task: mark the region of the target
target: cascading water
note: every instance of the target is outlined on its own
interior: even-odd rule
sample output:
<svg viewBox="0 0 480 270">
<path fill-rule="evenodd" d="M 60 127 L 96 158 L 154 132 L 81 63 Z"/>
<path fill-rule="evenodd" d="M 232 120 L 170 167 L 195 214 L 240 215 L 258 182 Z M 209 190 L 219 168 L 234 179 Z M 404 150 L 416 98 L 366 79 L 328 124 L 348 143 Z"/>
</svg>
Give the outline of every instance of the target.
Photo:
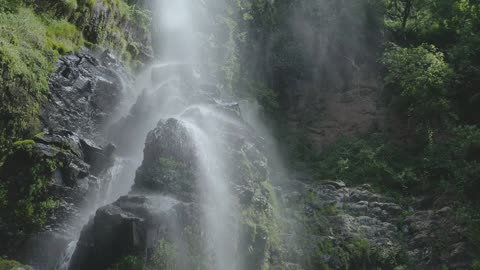
<svg viewBox="0 0 480 270">
<path fill-rule="evenodd" d="M 59 259 L 55 268 L 57 269 L 55 270 L 68 270 L 69 264 L 72 256 L 74 252 L 76 247 L 77 241 L 73 241 L 69 243 L 66 249 L 62 255 Z"/>
<path fill-rule="evenodd" d="M 244 261 L 248 251 L 240 251 L 241 237 L 239 224 L 240 214 L 238 198 L 232 195 L 233 169 L 235 165 L 226 154 L 239 139 L 232 132 L 248 129 L 244 122 L 240 121 L 240 107 L 218 87 L 219 82 L 214 80 L 215 76 L 207 67 L 208 55 L 202 55 L 201 42 L 196 38 L 207 33 L 201 28 L 209 24 L 204 1 L 175 0 L 157 2 L 154 18 L 155 25 L 160 41 L 158 52 L 158 63 L 152 65 L 137 77 L 137 94 L 134 100 L 125 101 L 126 104 L 134 104 L 129 112 L 108 128 L 111 137 L 118 147 L 119 157 L 107 176 L 111 180 L 105 189 L 103 204 L 111 203 L 120 196 L 128 193 L 135 177 L 135 169 L 141 164 L 143 143 L 148 132 L 154 128 L 160 119 L 177 119 L 187 130 L 195 148 L 195 162 L 198 172 L 196 179 L 197 194 L 201 208 L 200 226 L 205 234 L 203 242 L 205 256 L 208 257 L 208 269 L 217 270 L 233 269 L 238 270 L 248 269 Z M 67 270 L 75 247 L 75 242 L 72 242 L 59 262 L 56 270 Z M 162 195 L 155 200 L 172 201 Z M 249 149 L 240 149 L 243 156 Z M 265 164 L 255 164 L 261 167 Z"/>
</svg>

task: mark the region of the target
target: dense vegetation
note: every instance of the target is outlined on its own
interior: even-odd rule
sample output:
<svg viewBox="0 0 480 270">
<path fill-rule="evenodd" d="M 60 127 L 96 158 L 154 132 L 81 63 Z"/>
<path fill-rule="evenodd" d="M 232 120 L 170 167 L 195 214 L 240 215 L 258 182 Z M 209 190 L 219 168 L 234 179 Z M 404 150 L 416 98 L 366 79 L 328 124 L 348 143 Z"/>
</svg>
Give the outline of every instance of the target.
<svg viewBox="0 0 480 270">
<path fill-rule="evenodd" d="M 57 64 L 58 59 L 64 55 L 80 50 L 83 45 L 93 50 L 102 49 L 109 49 L 117 55 L 134 70 L 140 66 L 139 47 L 142 41 L 133 37 L 135 30 L 149 32 L 150 22 L 150 13 L 137 6 L 135 1 L 111 0 L 62 0 L 58 1 L 40 0 L 0 0 L 0 189 L 0 228 L 3 237 L 7 234 L 12 238 L 20 239 L 45 225 L 59 204 L 49 188 L 53 181 L 53 172 L 63 164 L 57 157 L 47 158 L 40 156 L 35 149 L 35 143 L 32 139 L 40 130 L 40 112 L 49 96 L 49 79 Z M 0 260 L 0 269 L 11 269 L 22 266 L 11 261 Z M 107 6 L 109 12 L 98 14 L 103 6 Z M 95 16 L 105 16 L 99 19 Z"/>
<path fill-rule="evenodd" d="M 418 179 L 407 186 L 417 191 L 436 190 L 440 192 L 454 192 L 457 199 L 463 199 L 470 204 L 478 200 L 478 172 L 480 168 L 478 164 L 479 129 L 477 96 L 479 87 L 480 57 L 479 45 L 480 37 L 480 4 L 474 1 L 457 1 L 387 1 L 385 26 L 391 35 L 391 45 L 387 45 L 382 61 L 386 68 L 385 80 L 386 84 L 386 99 L 390 108 L 403 117 L 408 123 L 407 128 L 412 139 L 410 155 L 415 159 L 412 177 Z"/>
<path fill-rule="evenodd" d="M 150 18 L 149 13 L 119 0 L 111 0 L 102 2 L 111 8 L 112 16 L 106 18 L 105 23 L 96 26 L 90 22 L 92 11 L 97 1 L 93 0 L 29 1 L 0 0 L 0 68 L 2 75 L 0 79 L 0 94 L 1 98 L 0 111 L 0 156 L 4 156 L 15 141 L 31 137 L 39 128 L 39 112 L 48 95 L 48 80 L 60 56 L 77 50 L 82 46 L 111 48 L 135 69 L 140 64 L 136 58 L 138 53 L 138 41 L 122 33 L 121 27 L 130 21 L 147 29 Z"/>
<path fill-rule="evenodd" d="M 387 192 L 396 194 L 401 198 L 430 194 L 442 200 L 441 205 L 453 205 L 469 227 L 469 237 L 479 246 L 478 232 L 480 227 L 479 211 L 480 135 L 478 107 L 480 80 L 480 4 L 475 1 L 453 0 L 432 1 L 426 0 L 387 0 L 379 4 L 385 15 L 383 26 L 388 35 L 380 62 L 384 65 L 384 79 L 385 83 L 384 98 L 390 112 L 396 120 L 403 123 L 402 130 L 394 129 L 360 138 L 344 138 L 321 154 L 306 153 L 319 178 L 342 179 L 355 184 L 370 183 Z"/>
<path fill-rule="evenodd" d="M 410 0 L 342 1 L 272 1 L 237 1 L 239 7 L 238 18 L 244 18 L 237 26 L 239 61 L 237 87 L 257 97 L 266 108 L 271 117 L 278 119 L 277 134 L 285 145 L 292 164 L 299 160 L 313 170 L 317 179 L 339 179 L 354 184 L 370 183 L 375 187 L 398 198 L 405 204 L 413 202 L 410 198 L 429 195 L 432 204 L 453 206 L 469 229 L 469 236 L 479 248 L 480 214 L 479 210 L 480 186 L 480 121 L 480 2 L 470 0 Z M 336 64 L 343 58 L 356 60 L 356 64 L 373 60 L 382 68 L 385 86 L 382 97 L 389 113 L 389 121 L 401 124 L 364 137 L 342 138 L 321 153 L 315 152 L 302 131 L 286 131 L 284 107 L 279 107 L 285 92 L 292 91 L 293 81 L 302 80 L 334 87 L 338 68 Z M 313 33 L 323 35 L 329 44 L 316 43 L 310 48 L 298 41 Z M 340 70 L 344 82 L 352 79 L 348 70 Z M 352 25 L 361 25 L 367 31 L 352 31 Z M 320 51 L 328 51 L 329 55 L 322 55 Z M 254 58 L 258 61 L 243 60 Z"/>
</svg>

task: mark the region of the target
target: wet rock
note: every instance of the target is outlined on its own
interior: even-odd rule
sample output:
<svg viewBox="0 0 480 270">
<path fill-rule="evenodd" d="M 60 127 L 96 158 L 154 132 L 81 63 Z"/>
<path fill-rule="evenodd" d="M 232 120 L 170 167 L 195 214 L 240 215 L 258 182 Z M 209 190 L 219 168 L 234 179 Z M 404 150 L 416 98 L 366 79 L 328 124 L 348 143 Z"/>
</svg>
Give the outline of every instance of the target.
<svg viewBox="0 0 480 270">
<path fill-rule="evenodd" d="M 156 192 L 178 197 L 184 200 L 189 201 L 193 200 L 193 195 L 195 190 L 196 158 L 196 151 L 192 139 L 184 125 L 176 119 L 169 119 L 168 120 L 159 122 L 156 128 L 148 134 L 145 144 L 144 155 L 144 159 L 141 166 L 137 171 L 133 191 Z"/>
<path fill-rule="evenodd" d="M 133 80 L 131 76 L 115 58 L 107 52 L 98 57 L 88 50 L 84 50 L 81 52 L 66 56 L 60 59 L 56 70 L 51 77 L 49 83 L 51 94 L 41 116 L 44 126 L 53 129 L 62 129 L 74 132 L 85 138 L 104 143 L 101 137 L 101 129 L 121 108 L 120 102 L 122 97 L 132 90 Z"/>
<path fill-rule="evenodd" d="M 342 181 L 326 180 L 322 181 L 323 184 L 331 185 L 336 188 L 338 189 L 345 188 L 346 186 L 346 184 Z"/>
<path fill-rule="evenodd" d="M 119 258 L 132 255 L 148 256 L 145 250 L 154 249 L 155 243 L 164 238 L 172 242 L 177 254 L 177 269 L 191 269 L 197 262 L 190 260 L 201 260 L 204 265 L 211 265 L 210 256 L 206 254 L 208 248 L 192 248 L 185 237 L 193 237 L 196 243 L 202 246 L 212 240 L 202 231 L 201 220 L 210 210 L 210 205 L 200 198 L 208 197 L 210 190 L 200 189 L 199 182 L 205 181 L 199 164 L 203 140 L 198 141 L 202 133 L 194 133 L 196 128 L 193 123 L 208 123 L 200 127 L 208 127 L 213 118 L 228 119 L 208 133 L 220 153 L 223 162 L 231 168 L 220 175 L 240 205 L 234 203 L 232 213 L 226 216 L 222 223 L 232 224 L 230 235 L 232 250 L 238 250 L 235 256 L 238 261 L 246 264 L 244 269 L 259 269 L 266 263 L 280 265 L 281 253 L 278 246 L 272 244 L 277 234 L 272 203 L 273 190 L 268 181 L 269 174 L 267 160 L 257 145 L 262 141 L 253 135 L 253 130 L 244 123 L 237 112 L 237 104 L 214 101 L 187 110 L 177 119 L 168 119 L 159 121 L 157 127 L 148 133 L 144 149 L 144 159 L 136 174 L 135 183 L 129 195 L 112 204 L 98 210 L 95 216 L 84 229 L 72 262 L 71 269 L 105 269 L 115 264 Z M 154 201 L 166 199 L 175 201 L 175 205 L 167 209 L 164 202 L 159 204 Z M 126 235 L 123 240 L 118 240 L 119 235 Z M 103 255 L 100 250 L 110 250 Z M 91 264 L 100 261 L 100 266 Z M 105 239 L 99 239 L 105 234 Z"/>
<path fill-rule="evenodd" d="M 13 257 L 21 259 L 28 258 L 32 265 L 43 264 L 52 266 L 56 263 L 55 259 L 63 250 L 79 229 L 75 227 L 81 224 L 84 213 L 82 209 L 95 205 L 98 201 L 98 194 L 104 184 L 100 182 L 100 177 L 109 167 L 113 158 L 112 148 L 103 148 L 81 138 L 75 133 L 64 130 L 59 130 L 53 132 L 39 134 L 32 141 L 18 147 L 8 156 L 2 169 L 0 178 L 2 183 L 8 187 L 9 193 L 9 201 L 15 202 L 28 199 L 23 196 L 33 196 L 24 193 L 32 186 L 41 186 L 45 185 L 44 192 L 41 196 L 45 199 L 49 198 L 57 202 L 58 206 L 47 216 L 46 223 L 34 232 L 23 237 L 16 237 L 16 230 L 20 229 L 14 220 L 5 222 L 13 227 L 3 228 L 1 237 L 5 242 L 11 244 L 0 248 L 3 254 L 14 252 Z M 91 159 L 93 149 L 103 154 L 95 159 Z M 6 236 L 10 234 L 13 238 Z"/>
<path fill-rule="evenodd" d="M 129 254 L 143 254 L 147 250 L 153 251 L 159 241 L 164 240 L 186 243 L 184 228 L 196 226 L 198 224 L 199 210 L 194 204 L 186 204 L 168 197 L 158 196 L 129 195 L 121 198 L 113 204 L 98 209 L 96 215 L 83 229 L 69 268 L 73 270 L 80 269 L 107 269 Z M 179 252 L 186 252 L 185 249 Z"/>
<path fill-rule="evenodd" d="M 122 7 L 118 4 L 114 2 L 108 4 L 100 1 L 95 3 L 91 11 L 84 20 L 86 21 L 82 24 L 83 33 L 86 39 L 96 44 L 101 44 L 105 42 L 110 42 L 113 44 L 121 42 L 121 37 L 128 42 L 127 51 L 129 52 L 133 59 L 140 61 L 143 63 L 149 63 L 153 58 L 152 38 L 149 27 L 144 27 L 139 23 L 133 22 L 125 18 L 125 14 L 122 14 Z M 121 33 L 110 33 L 109 30 L 112 24 L 118 26 Z M 152 1 L 139 1 L 143 7 L 148 8 Z"/>
<path fill-rule="evenodd" d="M 401 207 L 392 203 L 384 203 L 385 198 L 362 187 L 346 187 L 342 182 L 322 181 L 318 184 L 310 184 L 302 183 L 288 186 L 282 193 L 289 193 L 294 190 L 296 199 L 292 199 L 291 196 L 281 197 L 284 201 L 283 205 L 287 206 L 285 223 L 297 229 L 300 234 L 292 237 L 296 239 L 288 250 L 287 254 L 298 253 L 294 250 L 303 251 L 290 259 L 290 263 L 301 263 L 305 269 L 315 269 L 323 265 L 328 265 L 334 269 L 353 269 L 356 262 L 363 261 L 368 269 L 374 269 L 379 266 L 383 269 L 391 269 L 407 262 L 397 260 L 404 251 L 401 232 L 397 228 L 398 215 Z M 299 214 L 305 218 L 303 224 L 296 221 Z M 364 258 L 358 258 L 359 254 L 363 254 Z"/>
<path fill-rule="evenodd" d="M 436 210 L 420 210 L 415 212 L 406 218 L 406 235 L 409 254 L 417 263 L 415 269 L 438 269 L 445 265 L 450 269 L 470 269 L 471 262 L 474 258 L 473 248 L 471 243 L 466 235 L 465 225 L 457 219 L 455 212 L 451 207 L 446 206 Z"/>
</svg>

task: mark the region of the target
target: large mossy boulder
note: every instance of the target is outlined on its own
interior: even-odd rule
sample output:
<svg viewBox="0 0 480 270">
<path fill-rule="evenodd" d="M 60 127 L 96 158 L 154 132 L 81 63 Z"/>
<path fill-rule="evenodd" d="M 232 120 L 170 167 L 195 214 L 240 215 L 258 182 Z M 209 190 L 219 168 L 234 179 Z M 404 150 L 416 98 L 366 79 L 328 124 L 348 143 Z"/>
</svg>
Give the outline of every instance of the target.
<svg viewBox="0 0 480 270">
<path fill-rule="evenodd" d="M 157 192 L 171 195 L 186 201 L 192 201 L 194 195 L 195 189 L 196 157 L 195 146 L 185 126 L 179 121 L 175 119 L 169 119 L 165 121 L 160 121 L 155 129 L 148 134 L 145 144 L 143 163 L 137 171 L 133 191 Z"/>
<path fill-rule="evenodd" d="M 268 179 L 269 175 L 267 160 L 257 145 L 261 140 L 255 137 L 253 130 L 243 122 L 235 104 L 212 102 L 207 103 L 205 110 L 193 107 L 177 119 L 169 119 L 160 121 L 155 129 L 148 134 L 145 144 L 143 161 L 137 172 L 134 185 L 129 195 L 121 198 L 114 203 L 98 210 L 95 216 L 83 230 L 72 260 L 71 269 L 122 269 L 121 265 L 135 268 L 135 262 L 142 261 L 144 266 L 153 265 L 159 249 L 165 253 L 165 244 L 174 256 L 173 262 L 162 254 L 157 262 L 174 268 L 159 268 L 162 269 L 213 269 L 213 256 L 208 254 L 210 241 L 204 218 L 212 207 L 204 199 L 210 191 L 201 186 L 204 180 L 199 159 L 199 141 L 192 132 L 192 123 L 207 123 L 212 120 L 216 121 L 227 120 L 215 127 L 210 135 L 227 169 L 221 176 L 232 196 L 232 211 L 219 222 L 232 225 L 230 235 L 238 267 L 246 269 L 259 269 L 281 265 L 281 248 L 275 192 Z M 228 202 L 214 202 L 219 205 Z"/>
</svg>

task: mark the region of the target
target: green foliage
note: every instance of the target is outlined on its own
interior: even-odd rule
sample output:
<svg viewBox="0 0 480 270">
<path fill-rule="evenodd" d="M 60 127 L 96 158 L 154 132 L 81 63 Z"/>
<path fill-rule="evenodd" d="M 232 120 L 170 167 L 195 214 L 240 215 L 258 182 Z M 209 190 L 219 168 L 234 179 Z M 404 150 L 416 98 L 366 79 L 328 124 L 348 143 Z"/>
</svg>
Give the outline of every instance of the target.
<svg viewBox="0 0 480 270">
<path fill-rule="evenodd" d="M 59 56 L 78 50 L 80 46 L 87 44 L 110 48 L 119 55 L 134 68 L 138 67 L 139 63 L 136 59 L 139 45 L 137 40 L 133 40 L 120 30 L 120 23 L 128 20 L 148 32 L 151 21 L 151 15 L 148 11 L 127 4 L 122 0 L 109 0 L 104 2 L 112 11 L 113 16 L 109 16 L 109 21 L 92 24 L 90 15 L 97 0 L 63 0 L 59 1 L 37 0 L 33 1 L 27 0 L 22 1 L 0 0 L 0 119 L 0 154 L 5 155 L 13 141 L 33 136 L 39 126 L 38 115 L 41 107 L 46 98 L 48 87 L 48 79 L 54 68 Z M 96 34 L 91 35 L 92 27 L 98 27 L 92 31 Z M 88 33 L 85 41 L 82 34 Z"/>
<path fill-rule="evenodd" d="M 143 268 L 144 260 L 141 258 L 143 257 L 130 255 L 124 257 L 119 261 L 114 264 L 111 269 L 112 270 L 143 270 Z"/>
<path fill-rule="evenodd" d="M 0 208 L 0 212 L 2 215 L 3 226 L 8 226 L 9 231 L 17 234 L 28 233 L 34 231 L 46 223 L 53 210 L 59 206 L 59 202 L 50 197 L 48 189 L 53 180 L 53 172 L 62 166 L 60 162 L 53 158 L 39 158 L 36 154 L 34 145 L 28 140 L 16 144 L 13 148 L 12 153 L 6 161 L 2 169 L 0 185 L 3 190 L 3 202 Z"/>
<path fill-rule="evenodd" d="M 22 141 L 18 141 L 13 143 L 14 146 L 31 145 L 35 144 L 36 143 L 32 140 L 24 140 Z"/>
<path fill-rule="evenodd" d="M 29 266 L 24 265 L 16 261 L 10 260 L 5 259 L 0 257 L 0 270 L 16 270 L 21 268 L 26 270 L 30 270 L 33 269 Z"/>
<path fill-rule="evenodd" d="M 139 254 L 135 255 L 128 255 L 123 257 L 112 266 L 109 270 L 155 270 L 159 269 L 166 270 L 176 270 L 176 250 L 174 245 L 170 242 L 162 238 L 157 244 L 153 252 L 146 261 L 143 256 Z"/>
<path fill-rule="evenodd" d="M 72 52 L 78 49 L 84 43 L 82 35 L 78 30 L 76 26 L 72 24 L 65 20 L 55 20 L 50 23 L 47 29 L 46 33 L 49 45 L 54 50 L 60 55 Z"/>
<path fill-rule="evenodd" d="M 151 27 L 152 19 L 152 15 L 151 11 L 144 9 L 142 9 L 135 5 L 131 6 L 129 6 L 128 12 L 128 16 L 131 21 L 136 25 L 139 26 L 146 31 Z"/>
<path fill-rule="evenodd" d="M 341 179 L 353 184 L 369 183 L 390 191 L 401 192 L 405 194 L 415 194 L 422 191 L 433 190 L 450 193 L 466 201 L 478 200 L 480 185 L 477 177 L 480 172 L 480 129 L 475 126 L 464 126 L 455 128 L 442 138 L 432 140 L 422 151 L 416 152 L 396 146 L 380 135 L 374 135 L 364 138 L 347 138 L 341 139 L 334 145 L 326 149 L 315 163 L 317 176 L 321 179 Z"/>
<path fill-rule="evenodd" d="M 183 237 L 187 244 L 188 256 L 188 264 L 192 270 L 206 270 L 211 268 L 212 266 L 211 258 L 207 255 L 204 247 L 204 243 L 202 237 L 202 228 L 198 226 L 186 226 L 183 231 Z"/>
<path fill-rule="evenodd" d="M 278 100 L 278 94 L 272 89 L 268 87 L 263 83 L 258 81 L 254 81 L 256 82 L 251 82 L 246 84 L 246 93 L 258 101 L 260 105 L 262 105 L 263 109 L 271 114 L 277 112 L 280 108 Z"/>
<path fill-rule="evenodd" d="M 480 270 L 480 260 L 475 260 L 472 264 L 472 270 Z"/>
<path fill-rule="evenodd" d="M 153 254 L 149 262 L 147 269 L 153 269 L 176 270 L 176 250 L 174 245 L 168 241 L 163 239 L 158 242 Z"/>
<path fill-rule="evenodd" d="M 33 131 L 39 127 L 38 114 L 48 89 L 48 79 L 59 55 L 76 49 L 82 42 L 81 35 L 75 27 L 64 20 L 46 20 L 37 15 L 31 8 L 19 7 L 17 11 L 10 13 L 0 13 L 0 69 L 2 73 L 0 77 L 0 93 L 1 97 L 0 116 L 0 149 L 4 151 L 13 140 L 31 136 Z"/>
<path fill-rule="evenodd" d="M 78 7 L 78 5 L 77 0 L 63 0 L 69 11 L 73 11 L 77 9 Z"/>
<path fill-rule="evenodd" d="M 7 201 L 7 190 L 4 184 L 2 183 L 0 183 L 0 209 L 1 209 L 6 206 L 8 202 Z"/>
<path fill-rule="evenodd" d="M 378 269 L 403 269 L 393 267 L 404 267 L 402 266 L 398 266 L 398 262 L 396 262 L 396 258 L 384 258 L 381 251 L 370 245 L 366 239 L 360 238 L 356 238 L 341 242 L 336 242 L 327 238 L 326 238 L 318 243 L 314 254 L 307 263 L 313 269 L 329 270 L 334 269 L 359 270 Z"/>
<path fill-rule="evenodd" d="M 160 166 L 166 169 L 173 169 L 171 170 L 180 169 L 185 169 L 186 167 L 184 164 L 175 160 L 167 158 L 160 158 Z"/>
<path fill-rule="evenodd" d="M 424 177 L 429 179 L 432 186 L 436 186 L 440 183 L 446 191 L 456 192 L 460 199 L 478 200 L 479 196 L 480 181 L 477 179 L 480 172 L 480 129 L 475 126 L 464 126 L 455 128 L 448 134 L 449 136 L 444 139 L 434 142 L 425 149 L 423 160 Z"/>
<path fill-rule="evenodd" d="M 247 264 L 246 267 L 250 269 L 269 269 L 271 260 L 274 260 L 274 256 L 279 253 L 281 248 L 280 229 L 280 206 L 274 188 L 267 179 L 261 182 L 259 187 L 255 189 L 255 193 L 251 201 L 242 207 L 241 216 L 241 223 L 243 234 L 246 240 L 244 249 L 249 250 L 244 259 Z"/>
<path fill-rule="evenodd" d="M 317 177 L 321 179 L 338 179 L 357 184 L 370 183 L 382 187 L 386 187 L 393 190 L 402 191 L 407 191 L 407 189 L 415 186 L 418 182 L 416 171 L 415 160 L 403 149 L 390 143 L 387 139 L 380 134 L 375 134 L 365 138 L 342 138 L 335 144 L 325 150 L 315 163 L 316 173 Z"/>
<path fill-rule="evenodd" d="M 397 103 L 398 109 L 407 116 L 413 118 L 417 121 L 418 125 L 424 128 L 439 128 L 447 121 L 450 114 L 450 102 L 448 98 L 448 87 L 452 77 L 452 71 L 449 66 L 444 60 L 443 53 L 439 52 L 433 45 L 424 45 L 414 48 L 401 48 L 395 45 L 387 49 L 382 60 L 388 71 L 385 77 L 386 86 Z"/>
</svg>

